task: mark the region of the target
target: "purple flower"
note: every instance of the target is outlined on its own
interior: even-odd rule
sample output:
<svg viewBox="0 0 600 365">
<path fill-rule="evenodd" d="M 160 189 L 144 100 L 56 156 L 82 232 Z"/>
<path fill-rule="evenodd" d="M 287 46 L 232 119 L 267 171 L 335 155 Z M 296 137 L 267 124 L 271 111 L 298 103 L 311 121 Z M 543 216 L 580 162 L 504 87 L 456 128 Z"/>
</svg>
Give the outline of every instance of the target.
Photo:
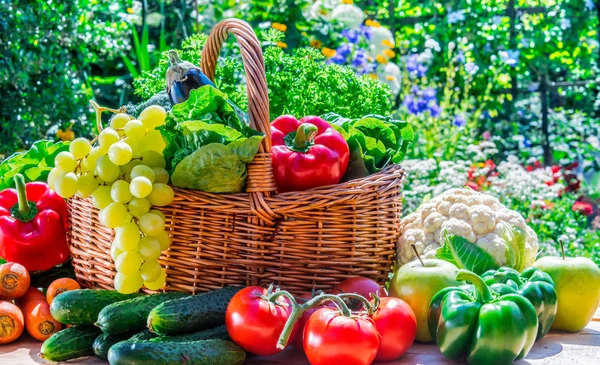
<svg viewBox="0 0 600 365">
<path fill-rule="evenodd" d="M 360 33 L 361 31 L 361 33 L 365 38 L 368 42 L 371 39 L 372 35 L 372 31 L 371 27 L 368 27 L 364 25 L 361 25 Z"/>
<path fill-rule="evenodd" d="M 359 37 L 359 32 L 358 32 L 355 30 L 348 29 L 344 29 L 342 32 L 342 34 L 349 42 L 354 44 L 358 43 Z"/>
<path fill-rule="evenodd" d="M 441 113 L 442 109 L 441 108 L 437 103 L 438 102 L 433 102 L 429 107 L 429 111 L 431 116 L 435 118 L 439 117 Z"/>
<path fill-rule="evenodd" d="M 475 63 L 471 62 L 465 65 L 465 69 L 469 74 L 473 75 L 478 72 L 478 67 Z"/>
<path fill-rule="evenodd" d="M 342 65 L 346 63 L 346 58 L 343 56 L 339 54 L 337 54 L 328 60 L 330 61 L 328 62 L 334 63 L 340 65 Z"/>
<path fill-rule="evenodd" d="M 423 92 L 423 96 L 425 100 L 429 101 L 436 100 L 436 95 L 437 91 L 434 89 L 430 88 L 426 88 Z"/>
<path fill-rule="evenodd" d="M 367 63 L 364 67 L 363 71 L 364 71 L 365 74 L 370 73 L 374 73 L 376 69 L 377 65 L 374 63 Z"/>
<path fill-rule="evenodd" d="M 366 64 L 368 60 L 368 58 L 366 54 L 363 50 L 357 50 L 355 53 L 354 58 L 351 64 L 355 67 L 359 67 L 364 66 L 365 62 Z"/>
<path fill-rule="evenodd" d="M 349 55 L 351 54 L 352 50 L 349 44 L 342 44 L 341 46 L 337 48 L 336 53 L 338 55 L 340 55 L 344 57 L 345 58 Z"/>
<path fill-rule="evenodd" d="M 459 114 L 455 115 L 453 123 L 455 127 L 461 128 L 465 126 L 466 125 L 466 121 L 463 115 L 462 114 Z"/>
</svg>

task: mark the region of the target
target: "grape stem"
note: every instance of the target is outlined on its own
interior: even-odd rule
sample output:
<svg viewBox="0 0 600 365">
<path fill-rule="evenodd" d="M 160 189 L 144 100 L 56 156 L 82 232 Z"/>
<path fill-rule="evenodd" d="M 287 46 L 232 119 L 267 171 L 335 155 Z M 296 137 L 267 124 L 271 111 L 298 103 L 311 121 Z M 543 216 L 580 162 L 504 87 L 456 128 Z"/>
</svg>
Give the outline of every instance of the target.
<svg viewBox="0 0 600 365">
<path fill-rule="evenodd" d="M 121 113 L 126 112 L 126 108 L 123 106 L 118 109 L 115 109 L 101 106 L 93 100 L 90 100 L 90 103 L 95 110 L 96 114 L 96 123 L 99 134 L 104 129 L 102 125 L 102 123 L 101 116 L 104 111 L 108 111 L 114 113 Z"/>
</svg>

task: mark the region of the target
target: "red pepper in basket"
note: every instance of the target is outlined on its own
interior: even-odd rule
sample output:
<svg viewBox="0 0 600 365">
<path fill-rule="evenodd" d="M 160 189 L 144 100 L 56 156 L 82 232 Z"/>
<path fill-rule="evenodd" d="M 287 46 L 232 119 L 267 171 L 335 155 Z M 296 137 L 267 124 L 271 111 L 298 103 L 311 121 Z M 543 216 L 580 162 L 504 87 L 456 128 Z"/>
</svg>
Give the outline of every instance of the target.
<svg viewBox="0 0 600 365">
<path fill-rule="evenodd" d="M 275 119 L 271 124 L 272 156 L 274 175 L 279 192 L 306 190 L 315 187 L 339 183 L 346 171 L 349 160 L 349 147 L 343 136 L 332 128 L 327 122 L 317 116 L 307 116 L 298 121 L 294 116 L 284 115 Z"/>
<path fill-rule="evenodd" d="M 47 184 L 39 182 L 33 182 L 26 184 L 22 175 L 18 174 L 14 176 L 16 189 L 6 189 L 0 193 L 0 257 L 10 262 L 16 262 L 22 264 L 29 271 L 46 270 L 64 262 L 70 255 L 66 237 L 67 221 L 67 206 L 64 200 L 49 188 Z"/>
</svg>

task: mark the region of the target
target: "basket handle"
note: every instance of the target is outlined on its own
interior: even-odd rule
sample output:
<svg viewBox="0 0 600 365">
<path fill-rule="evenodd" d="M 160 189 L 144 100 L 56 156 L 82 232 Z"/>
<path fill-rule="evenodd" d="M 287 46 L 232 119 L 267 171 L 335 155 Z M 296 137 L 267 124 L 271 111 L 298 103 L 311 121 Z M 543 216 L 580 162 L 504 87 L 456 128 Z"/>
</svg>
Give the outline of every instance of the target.
<svg viewBox="0 0 600 365">
<path fill-rule="evenodd" d="M 221 21 L 212 30 L 203 48 L 201 60 L 201 68 L 210 80 L 214 82 L 215 71 L 222 44 L 230 33 L 234 35 L 240 47 L 242 59 L 247 81 L 248 107 L 250 126 L 264 134 L 259 150 L 253 161 L 248 166 L 247 191 L 250 195 L 251 209 L 262 221 L 271 226 L 276 223 L 277 216 L 267 204 L 264 198 L 271 195 L 277 190 L 272 170 L 270 120 L 268 91 L 265 73 L 264 61 L 260 43 L 254 31 L 249 24 L 241 20 L 232 18 Z"/>
</svg>

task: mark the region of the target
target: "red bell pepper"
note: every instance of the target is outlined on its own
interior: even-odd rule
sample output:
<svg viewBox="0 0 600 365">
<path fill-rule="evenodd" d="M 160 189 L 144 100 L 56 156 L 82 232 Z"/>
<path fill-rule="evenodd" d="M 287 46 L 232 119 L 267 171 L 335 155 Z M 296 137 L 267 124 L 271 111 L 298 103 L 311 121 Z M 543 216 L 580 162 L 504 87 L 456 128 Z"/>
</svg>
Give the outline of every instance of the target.
<svg viewBox="0 0 600 365">
<path fill-rule="evenodd" d="M 349 160 L 349 147 L 344 137 L 321 118 L 314 116 L 307 116 L 298 121 L 294 116 L 284 115 L 275 119 L 271 124 L 272 158 L 275 179 L 280 192 L 307 190 L 315 187 L 339 183 L 346 171 Z"/>
<path fill-rule="evenodd" d="M 70 254 L 66 236 L 67 224 L 67 206 L 64 200 L 49 188 L 47 184 L 39 182 L 33 182 L 26 184 L 22 175 L 18 174 L 14 176 L 16 189 L 6 189 L 0 193 L 0 256 L 8 261 L 22 264 L 29 271 L 46 270 L 66 261 Z"/>
</svg>

